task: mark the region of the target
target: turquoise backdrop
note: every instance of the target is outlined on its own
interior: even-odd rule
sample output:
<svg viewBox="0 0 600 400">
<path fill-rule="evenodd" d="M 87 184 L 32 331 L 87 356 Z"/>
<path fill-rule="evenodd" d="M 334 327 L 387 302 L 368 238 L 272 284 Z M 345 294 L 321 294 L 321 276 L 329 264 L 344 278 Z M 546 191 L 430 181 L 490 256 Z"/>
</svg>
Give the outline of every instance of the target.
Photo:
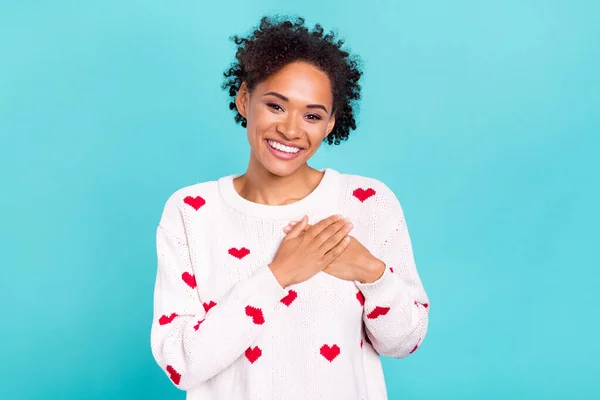
<svg viewBox="0 0 600 400">
<path fill-rule="evenodd" d="M 328 28 L 337 27 L 349 46 L 364 59 L 363 99 L 358 128 L 342 146 L 320 149 L 311 165 L 380 178 L 394 190 L 404 207 L 421 277 L 431 299 L 430 330 L 420 350 L 404 360 L 383 360 L 390 399 L 600 399 L 600 316 L 598 257 L 600 145 L 600 2 L 539 0 L 321 1 L 115 1 L 0 1 L 0 80 L 1 262 L 0 398 L 9 400 L 60 399 L 184 399 L 184 393 L 175 388 L 155 364 L 148 344 L 156 263 L 155 230 L 164 203 L 171 193 L 182 186 L 245 170 L 249 151 L 244 130 L 235 124 L 220 86 L 222 74 L 234 55 L 229 35 L 246 32 L 267 12 L 297 13 Z"/>
</svg>

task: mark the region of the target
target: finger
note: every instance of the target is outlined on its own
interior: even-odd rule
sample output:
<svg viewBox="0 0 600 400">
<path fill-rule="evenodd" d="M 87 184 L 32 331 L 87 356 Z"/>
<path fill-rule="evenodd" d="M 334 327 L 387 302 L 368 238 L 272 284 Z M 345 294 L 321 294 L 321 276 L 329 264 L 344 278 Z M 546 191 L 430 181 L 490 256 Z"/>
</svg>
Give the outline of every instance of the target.
<svg viewBox="0 0 600 400">
<path fill-rule="evenodd" d="M 302 232 L 306 232 L 312 225 L 307 223 L 302 231 Z M 290 227 L 288 226 L 283 229 L 285 233 L 289 233 L 293 227 Z"/>
<path fill-rule="evenodd" d="M 298 223 L 298 221 L 292 221 L 288 223 L 289 224 L 285 226 L 284 229 L 288 229 L 288 230 L 290 229 Z"/>
<path fill-rule="evenodd" d="M 325 231 L 318 238 L 327 234 L 329 234 L 329 237 L 324 237 L 324 242 L 320 245 L 320 249 L 325 253 L 329 251 L 333 248 L 348 236 L 347 236 L 353 228 L 353 223 L 347 222 L 338 229 L 335 233 L 331 234 L 327 232 L 329 228 Z"/>
<path fill-rule="evenodd" d="M 331 225 L 339 221 L 342 217 L 339 213 L 326 218 L 318 222 L 310 228 L 307 232 L 307 234 L 314 238 L 322 232 Z"/>
<path fill-rule="evenodd" d="M 342 240 L 334 247 L 330 250 L 324 255 L 323 260 L 324 264 L 327 266 L 343 253 L 343 252 L 347 247 L 350 242 L 350 238 L 351 237 L 347 236 Z"/>
<path fill-rule="evenodd" d="M 308 221 L 308 220 L 307 216 L 304 216 L 300 221 L 287 232 L 286 237 L 288 239 L 292 239 L 298 237 L 303 230 Z"/>
<path fill-rule="evenodd" d="M 296 225 L 296 222 L 295 222 L 291 225 L 289 225 L 283 228 L 283 229 L 286 234 L 290 232 L 294 225 Z M 313 225 L 307 223 L 302 231 L 305 232 Z"/>
</svg>

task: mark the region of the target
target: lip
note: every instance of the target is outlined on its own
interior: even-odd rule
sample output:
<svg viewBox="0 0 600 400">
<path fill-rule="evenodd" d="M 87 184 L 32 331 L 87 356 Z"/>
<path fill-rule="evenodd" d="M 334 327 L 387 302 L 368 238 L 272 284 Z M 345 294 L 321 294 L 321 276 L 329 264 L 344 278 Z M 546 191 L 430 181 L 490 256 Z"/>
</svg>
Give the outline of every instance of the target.
<svg viewBox="0 0 600 400">
<path fill-rule="evenodd" d="M 265 139 L 268 141 L 273 141 L 286 146 L 298 148 L 300 148 L 302 151 L 304 148 L 295 144 L 289 142 L 273 139 Z"/>
<path fill-rule="evenodd" d="M 296 153 L 288 153 L 277 150 L 270 146 L 268 142 L 268 139 L 265 139 L 265 144 L 273 156 L 278 159 L 287 161 L 295 159 L 300 156 L 300 154 L 305 150 L 303 149 L 302 149 Z"/>
</svg>

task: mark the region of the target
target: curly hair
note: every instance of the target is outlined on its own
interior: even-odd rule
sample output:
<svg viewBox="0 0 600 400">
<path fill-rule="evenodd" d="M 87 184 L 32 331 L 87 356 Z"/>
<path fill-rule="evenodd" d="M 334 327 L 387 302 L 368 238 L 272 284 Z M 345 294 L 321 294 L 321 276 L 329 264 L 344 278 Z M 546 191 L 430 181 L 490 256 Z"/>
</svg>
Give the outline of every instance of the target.
<svg viewBox="0 0 600 400">
<path fill-rule="evenodd" d="M 350 131 L 356 129 L 355 117 L 361 88 L 359 82 L 362 75 L 359 58 L 343 49 L 344 41 L 336 38 L 333 32 L 325 34 L 321 24 L 316 24 L 313 29 L 305 28 L 305 19 L 299 17 L 292 20 L 265 16 L 248 37 L 241 37 L 236 35 L 229 38 L 238 46 L 234 61 L 224 74 L 222 89 L 228 90 L 230 98 L 229 108 L 235 112 L 235 121 L 246 128 L 248 122 L 236 109 L 235 98 L 241 86 L 245 82 L 249 91 L 291 62 L 300 61 L 307 62 L 324 72 L 329 78 L 332 86 L 333 108 L 336 120 L 333 130 L 323 141 L 331 145 L 337 145 L 348 138 Z"/>
</svg>

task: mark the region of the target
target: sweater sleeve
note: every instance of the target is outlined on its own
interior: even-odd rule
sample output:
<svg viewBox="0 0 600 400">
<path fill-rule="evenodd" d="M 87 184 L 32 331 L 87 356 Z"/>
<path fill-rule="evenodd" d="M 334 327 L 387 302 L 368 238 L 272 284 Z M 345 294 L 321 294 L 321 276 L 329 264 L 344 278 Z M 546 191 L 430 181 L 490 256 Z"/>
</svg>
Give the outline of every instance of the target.
<svg viewBox="0 0 600 400">
<path fill-rule="evenodd" d="M 426 334 L 428 325 L 429 301 L 416 268 L 411 241 L 401 205 L 393 193 L 385 186 L 381 192 L 387 195 L 376 223 L 382 227 L 376 237 L 377 250 L 375 255 L 387 265 L 383 274 L 376 282 L 366 284 L 356 283 L 365 298 L 363 318 L 367 336 L 376 351 L 381 355 L 397 358 L 403 358 L 414 352 L 422 342 Z"/>
<path fill-rule="evenodd" d="M 183 390 L 188 390 L 196 387 L 225 369 L 244 354 L 258 336 L 271 317 L 279 301 L 284 297 L 285 293 L 267 265 L 260 268 L 249 278 L 238 283 L 222 298 L 206 303 L 201 301 L 192 270 L 191 259 L 186 235 L 176 234 L 161 224 L 157 228 L 156 243 L 158 262 L 154 293 L 154 315 L 151 332 L 151 349 L 156 362 L 169 377 L 175 386 Z M 202 265 L 195 268 L 208 268 L 211 266 Z"/>
</svg>

